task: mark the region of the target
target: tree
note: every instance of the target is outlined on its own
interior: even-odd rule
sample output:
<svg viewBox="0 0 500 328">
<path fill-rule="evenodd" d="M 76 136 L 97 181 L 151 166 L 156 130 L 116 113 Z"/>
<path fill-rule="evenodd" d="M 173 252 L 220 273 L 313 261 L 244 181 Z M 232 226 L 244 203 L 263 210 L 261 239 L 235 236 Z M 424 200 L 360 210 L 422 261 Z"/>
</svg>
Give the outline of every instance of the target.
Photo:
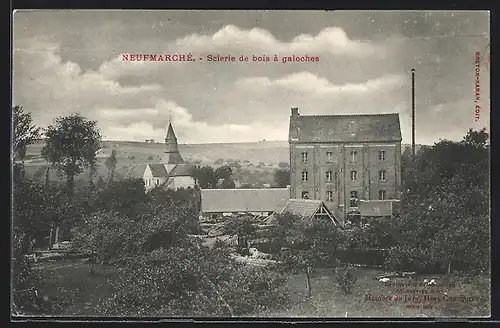
<svg viewBox="0 0 500 328">
<path fill-rule="evenodd" d="M 94 172 L 95 168 L 96 158 L 96 152 L 100 149 L 101 137 L 96 121 L 90 121 L 76 113 L 70 116 L 57 118 L 54 125 L 50 125 L 45 133 L 46 139 L 46 143 L 42 150 L 42 155 L 60 175 L 66 176 L 66 185 L 69 192 L 72 193 L 75 185 L 75 176 L 83 172 L 84 167 Z"/>
<path fill-rule="evenodd" d="M 15 106 L 12 110 L 13 118 L 12 116 L 13 126 L 13 141 L 12 139 L 14 158 L 16 159 L 23 160 L 26 154 L 27 147 L 35 141 L 40 138 L 40 129 L 32 123 L 32 118 L 31 113 L 24 112 L 23 107 L 19 106 Z"/>
<path fill-rule="evenodd" d="M 326 221 L 314 219 L 309 221 L 299 216 L 288 213 L 276 215 L 275 225 L 271 228 L 270 239 L 275 247 L 284 250 L 280 254 L 282 266 L 282 270 L 296 273 L 301 272 L 305 273 L 309 298 L 312 294 L 310 281 L 312 269 L 322 266 L 336 266 L 337 261 L 337 250 L 343 239 L 343 232 L 330 221 Z"/>
<path fill-rule="evenodd" d="M 113 181 L 114 177 L 114 173 L 116 168 L 117 161 L 116 156 L 116 151 L 117 150 L 113 149 L 111 154 L 106 160 L 105 164 L 108 171 L 108 177 L 107 179 L 108 183 Z"/>
<path fill-rule="evenodd" d="M 290 185 L 290 170 L 286 169 L 278 169 L 277 171 L 276 169 L 274 176 L 274 180 L 277 186 L 281 188 L 285 188 L 288 185 Z"/>
<path fill-rule="evenodd" d="M 247 254 L 248 248 L 248 240 L 256 236 L 257 229 L 254 224 L 255 223 L 249 215 L 245 215 L 228 220 L 224 225 L 222 229 L 223 233 L 232 236 L 236 236 L 238 241 L 239 252 L 242 253 Z"/>
<path fill-rule="evenodd" d="M 128 215 L 135 215 L 137 212 L 137 206 L 146 203 L 148 197 L 145 191 L 144 181 L 139 178 L 137 179 L 128 179 L 117 181 L 112 181 L 103 189 L 98 192 L 94 205 L 97 210 L 106 210 Z"/>
<path fill-rule="evenodd" d="M 489 236 L 488 232 L 489 202 L 489 156 L 488 135 L 484 129 L 480 131 L 470 130 L 461 142 L 442 140 L 431 147 L 423 148 L 419 153 L 414 164 L 405 173 L 403 179 L 405 187 L 401 214 L 399 219 L 394 221 L 394 236 L 396 243 L 388 255 L 388 265 L 394 268 L 412 269 L 421 271 L 441 269 L 451 272 L 454 268 L 458 270 L 476 271 L 487 270 L 489 259 Z"/>
<path fill-rule="evenodd" d="M 203 189 L 214 189 L 217 187 L 218 179 L 217 175 L 215 171 L 212 167 L 208 166 L 197 166 L 193 168 L 192 175 L 199 187 Z"/>
<path fill-rule="evenodd" d="M 227 180 L 232 178 L 233 171 L 231 167 L 227 165 L 223 165 L 225 166 L 218 167 L 215 171 L 215 173 L 218 179 L 222 179 Z"/>
<path fill-rule="evenodd" d="M 112 315 L 158 315 L 163 316 L 180 315 L 184 316 L 201 315 L 237 315 L 249 313 L 286 302 L 285 277 L 279 273 L 259 268 L 248 268 L 237 263 L 231 258 L 230 249 L 217 242 L 213 247 L 204 247 L 198 239 L 190 238 L 183 223 L 184 209 L 177 205 L 171 203 L 156 210 L 152 210 L 138 220 L 107 211 L 99 212 L 89 217 L 87 223 L 79 225 L 75 230 L 75 247 L 94 252 L 98 263 L 103 262 L 120 267 L 120 274 L 112 282 L 114 295 L 102 300 L 96 309 L 96 313 Z"/>
</svg>

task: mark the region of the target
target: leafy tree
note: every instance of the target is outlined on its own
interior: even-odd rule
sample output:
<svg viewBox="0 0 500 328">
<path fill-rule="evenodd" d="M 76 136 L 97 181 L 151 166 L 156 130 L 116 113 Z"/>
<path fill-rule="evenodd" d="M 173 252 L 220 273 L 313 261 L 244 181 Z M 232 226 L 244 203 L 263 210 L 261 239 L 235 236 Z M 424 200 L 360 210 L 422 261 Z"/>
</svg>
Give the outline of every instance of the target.
<svg viewBox="0 0 500 328">
<path fill-rule="evenodd" d="M 488 223 L 489 211 L 489 155 L 488 136 L 485 130 L 477 131 L 470 130 L 461 142 L 443 140 L 430 147 L 422 149 L 419 153 L 414 164 L 405 173 L 405 185 L 402 212 L 399 219 L 394 221 L 394 235 L 397 245 L 391 249 L 388 259 L 388 265 L 394 268 L 408 268 L 422 271 L 427 270 L 445 269 L 450 273 L 454 268 L 458 270 L 476 271 L 487 270 L 489 259 L 489 227 Z"/>
<path fill-rule="evenodd" d="M 66 176 L 66 184 L 69 192 L 73 192 L 75 184 L 75 176 L 83 172 L 85 167 L 94 172 L 96 161 L 96 152 L 100 149 L 101 137 L 96 121 L 90 121 L 78 114 L 74 114 L 70 116 L 57 118 L 54 125 L 50 125 L 45 133 L 46 139 L 46 143 L 42 150 L 42 155 L 60 175 Z"/>
<path fill-rule="evenodd" d="M 192 175 L 199 187 L 203 189 L 216 189 L 218 181 L 218 177 L 215 171 L 212 167 L 208 166 L 196 166 L 193 170 Z"/>
<path fill-rule="evenodd" d="M 318 220 L 314 219 L 309 221 L 299 216 L 288 213 L 276 215 L 274 225 L 271 230 L 270 236 L 271 242 L 283 250 L 280 254 L 280 259 L 282 264 L 281 269 L 287 272 L 303 272 L 305 273 L 309 297 L 312 294 L 310 280 L 312 270 L 320 266 L 336 266 L 337 262 L 337 250 L 343 239 L 343 232 L 329 221 Z"/>
<path fill-rule="evenodd" d="M 107 179 L 108 183 L 113 181 L 114 177 L 114 173 L 116 168 L 117 162 L 116 155 L 116 151 L 117 150 L 113 149 L 110 155 L 106 160 L 105 164 L 108 171 L 108 177 Z"/>
<path fill-rule="evenodd" d="M 88 222 L 75 229 L 75 245 L 81 249 L 94 250 L 98 262 L 106 262 L 120 267 L 120 273 L 112 283 L 114 292 L 112 296 L 101 301 L 96 310 L 98 313 L 110 315 L 160 315 L 164 316 L 181 315 L 238 315 L 253 312 L 284 303 L 286 299 L 285 280 L 283 275 L 262 269 L 247 268 L 235 262 L 231 257 L 229 249 L 217 243 L 213 248 L 204 248 L 199 240 L 190 238 L 183 222 L 184 207 L 170 202 L 167 206 L 155 207 L 138 221 L 112 212 L 99 212 L 90 217 Z"/>
<path fill-rule="evenodd" d="M 13 146 L 14 158 L 16 159 L 23 160 L 26 154 L 27 147 L 35 141 L 40 138 L 40 129 L 33 124 L 32 119 L 31 113 L 25 112 L 21 106 L 16 106 L 12 108 L 13 138 L 12 142 Z"/>
<path fill-rule="evenodd" d="M 139 179 L 128 179 L 117 181 L 112 181 L 103 189 L 98 192 L 95 202 L 94 207 L 99 210 L 107 210 L 129 215 L 134 215 L 141 204 L 145 204 L 148 198 L 147 194 L 145 192 L 145 187 L 142 179 L 138 178 Z"/>
<path fill-rule="evenodd" d="M 15 181 L 13 192 L 13 209 L 12 222 L 14 231 L 18 231 L 17 235 L 21 238 L 23 253 L 27 253 L 29 243 L 35 234 L 40 231 L 47 230 L 51 223 L 48 213 L 48 203 L 49 198 L 45 192 L 43 186 L 28 179 L 24 179 Z"/>
<path fill-rule="evenodd" d="M 277 186 L 281 188 L 285 188 L 286 186 L 290 184 L 290 170 L 286 169 L 278 169 L 277 171 L 276 169 L 274 176 L 274 180 Z"/>
<path fill-rule="evenodd" d="M 218 167 L 215 171 L 215 173 L 218 179 L 222 179 L 227 180 L 232 178 L 233 171 L 231 167 L 226 165 L 224 166 Z"/>
<path fill-rule="evenodd" d="M 257 230 L 254 224 L 255 223 L 250 216 L 246 215 L 227 220 L 222 229 L 223 233 L 232 236 L 236 236 L 238 241 L 239 252 L 241 253 L 248 254 L 248 248 L 249 244 L 248 241 L 252 238 L 256 236 Z"/>
</svg>

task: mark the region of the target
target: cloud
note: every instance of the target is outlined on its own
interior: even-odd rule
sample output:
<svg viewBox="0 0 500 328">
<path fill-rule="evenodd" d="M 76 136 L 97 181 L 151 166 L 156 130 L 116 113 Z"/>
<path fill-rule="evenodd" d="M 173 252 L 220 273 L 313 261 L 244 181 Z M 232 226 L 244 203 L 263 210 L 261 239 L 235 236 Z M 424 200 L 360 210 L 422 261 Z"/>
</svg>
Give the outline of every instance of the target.
<svg viewBox="0 0 500 328">
<path fill-rule="evenodd" d="M 384 58 L 386 54 L 386 48 L 381 45 L 349 39 L 344 30 L 338 27 L 330 27 L 322 29 L 316 36 L 305 34 L 298 35 L 288 42 L 280 41 L 270 32 L 261 28 L 243 29 L 233 25 L 227 25 L 210 35 L 203 35 L 195 33 L 179 38 L 171 42 L 166 42 L 164 47 L 155 46 L 150 48 L 153 54 L 168 53 L 192 54 L 196 59 L 209 53 L 225 55 L 230 54 L 237 56 L 243 54 L 251 57 L 253 55 L 259 56 L 264 55 L 272 56 L 275 54 L 279 56 L 304 55 L 322 55 L 319 60 L 328 61 L 327 57 L 334 56 L 343 56 L 367 58 Z M 131 62 L 123 61 L 122 54 L 118 54 L 111 60 L 103 63 L 99 69 L 100 73 L 109 78 L 115 78 L 126 75 L 146 75 L 158 70 L 177 70 L 187 65 L 194 66 L 201 63 L 175 62 L 153 62 L 149 61 Z"/>
<path fill-rule="evenodd" d="M 302 34 L 295 37 L 289 42 L 284 42 L 277 39 L 273 34 L 266 30 L 261 28 L 243 29 L 233 25 L 227 25 L 222 28 L 212 35 L 207 35 L 193 34 L 176 40 L 175 44 L 182 49 L 188 49 L 210 51 L 215 51 L 219 48 L 236 48 L 240 50 L 256 51 L 268 53 L 277 53 L 290 55 L 295 54 L 300 55 L 314 53 L 328 53 L 336 55 L 342 55 L 366 57 L 381 54 L 382 48 L 369 43 L 362 42 L 349 39 L 344 30 L 338 27 L 330 27 L 322 29 L 315 37 L 309 34 Z"/>
<path fill-rule="evenodd" d="M 155 99 L 155 108 L 131 112 L 125 112 L 111 109 L 99 111 L 101 118 L 114 120 L 122 118 L 131 119 L 129 122 L 134 122 L 118 126 L 114 126 L 107 128 L 103 131 L 105 135 L 112 135 L 114 140 L 141 140 L 152 138 L 158 140 L 162 140 L 165 136 L 168 121 L 164 117 L 158 117 L 158 114 L 168 112 L 180 143 L 185 143 L 187 139 L 191 143 L 206 143 L 208 135 L 210 138 L 209 142 L 227 142 L 229 138 L 233 142 L 248 142 L 255 141 L 255 135 L 257 130 L 262 138 L 270 140 L 283 140 L 288 132 L 288 122 L 274 122 L 276 128 L 272 129 L 266 128 L 268 122 L 261 122 L 250 124 L 222 124 L 210 125 L 205 122 L 199 121 L 195 121 L 187 109 L 180 106 L 174 102 L 161 99 Z M 159 122 L 154 120 L 159 118 Z M 142 120 L 138 119 L 142 116 Z"/>
<path fill-rule="evenodd" d="M 254 77 L 242 78 L 236 81 L 236 85 L 245 88 L 274 88 L 272 87 L 284 88 L 293 91 L 307 93 L 313 95 L 331 95 L 342 94 L 359 95 L 371 92 L 381 92 L 389 88 L 402 85 L 404 82 L 403 76 L 391 75 L 356 84 L 349 83 L 342 85 L 335 85 L 326 79 L 306 71 L 302 72 L 296 73 L 280 78 L 272 80 L 266 77 Z"/>
<path fill-rule="evenodd" d="M 342 15 L 325 15 L 320 19 L 293 18 L 299 23 L 283 22 L 270 16 L 259 15 L 259 28 L 254 27 L 256 20 L 230 13 L 216 23 L 203 12 L 204 24 L 183 11 L 178 17 L 182 26 L 172 23 L 175 19 L 164 12 L 154 19 L 130 17 L 123 19 L 124 13 L 116 14 L 113 19 L 96 15 L 80 16 L 76 14 L 64 21 L 55 16 L 48 26 L 43 22 L 50 16 L 38 12 L 36 20 L 27 14 L 22 24 L 18 16 L 14 48 L 13 101 L 32 113 L 37 125 L 46 126 L 59 116 L 77 112 L 98 122 L 104 135 L 109 139 L 138 140 L 163 139 L 170 112 L 174 122 L 174 127 L 181 143 L 227 142 L 287 139 L 289 108 L 298 106 L 302 114 L 339 114 L 399 112 L 405 143 L 409 138 L 411 99 L 409 69 L 417 68 L 417 143 L 437 140 L 442 137 L 459 138 L 471 127 L 488 124 L 489 77 L 485 70 L 481 72 L 482 108 L 480 123 L 474 121 L 473 112 L 474 52 L 485 47 L 483 38 L 423 39 L 416 28 L 403 35 L 394 20 L 404 14 L 382 16 L 377 24 L 361 15 L 355 20 Z M 232 63 L 182 62 L 123 62 L 120 52 L 151 53 L 191 53 L 198 58 L 207 54 L 302 56 L 320 56 L 320 62 L 267 63 L 239 62 Z M 379 40 L 361 43 L 358 38 Z M 106 29 L 112 20 L 121 22 Z M 76 17 L 81 17 L 78 24 L 72 24 Z M 436 56 L 447 59 L 436 63 Z"/>
</svg>

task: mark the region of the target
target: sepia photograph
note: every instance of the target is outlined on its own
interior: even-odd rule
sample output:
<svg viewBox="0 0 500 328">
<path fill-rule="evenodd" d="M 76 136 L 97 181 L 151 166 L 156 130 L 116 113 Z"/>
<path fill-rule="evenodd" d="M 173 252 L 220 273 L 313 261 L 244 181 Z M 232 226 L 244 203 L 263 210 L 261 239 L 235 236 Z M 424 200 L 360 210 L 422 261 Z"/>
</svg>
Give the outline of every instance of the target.
<svg viewBox="0 0 500 328">
<path fill-rule="evenodd" d="M 285 318 L 487 318 L 491 316 L 490 146 L 490 11 L 92 10 L 14 10 L 12 23 L 11 282 L 11 321 L 32 318 L 147 318 L 261 318 L 281 320 Z"/>
</svg>

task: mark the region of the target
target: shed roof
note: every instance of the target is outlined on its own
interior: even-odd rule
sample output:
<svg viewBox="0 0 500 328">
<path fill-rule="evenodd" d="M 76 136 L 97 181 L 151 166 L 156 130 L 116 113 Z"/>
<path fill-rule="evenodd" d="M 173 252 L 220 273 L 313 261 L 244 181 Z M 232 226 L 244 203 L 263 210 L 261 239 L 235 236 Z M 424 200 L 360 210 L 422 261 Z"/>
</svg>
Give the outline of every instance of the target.
<svg viewBox="0 0 500 328">
<path fill-rule="evenodd" d="M 275 212 L 280 210 L 286 203 L 290 196 L 290 190 L 287 188 L 267 188 L 263 189 L 201 189 L 202 207 L 202 212 L 207 213 L 220 213 L 243 212 Z"/>
<path fill-rule="evenodd" d="M 295 132 L 292 122 L 294 116 L 291 116 L 289 134 L 291 139 L 295 134 L 298 142 L 352 142 L 387 141 L 401 141 L 401 132 L 400 127 L 399 114 L 394 113 L 388 114 L 372 114 L 350 115 L 299 115 L 296 117 L 297 121 L 297 127 Z"/>
</svg>

